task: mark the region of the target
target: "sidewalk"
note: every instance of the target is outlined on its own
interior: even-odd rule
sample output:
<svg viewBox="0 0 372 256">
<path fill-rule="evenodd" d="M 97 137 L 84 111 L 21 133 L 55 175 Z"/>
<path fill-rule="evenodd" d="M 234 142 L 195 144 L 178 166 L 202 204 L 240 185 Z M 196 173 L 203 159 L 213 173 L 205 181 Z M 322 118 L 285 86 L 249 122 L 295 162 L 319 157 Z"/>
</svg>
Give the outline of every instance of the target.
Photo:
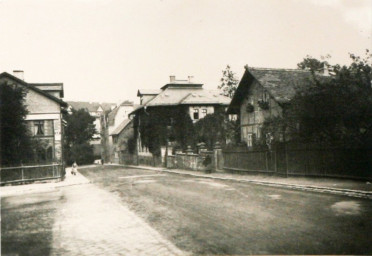
<svg viewBox="0 0 372 256">
<path fill-rule="evenodd" d="M 21 195 L 32 193 L 49 192 L 60 195 L 61 201 L 56 210 L 53 217 L 51 255 L 65 255 L 69 256 L 84 255 L 151 255 L 155 256 L 160 255 L 188 255 L 188 253 L 182 251 L 164 237 L 122 203 L 119 197 L 113 193 L 108 192 L 91 183 L 82 174 L 71 175 L 71 170 L 67 167 L 65 180 L 61 182 L 11 186 L 1 187 L 1 197 Z M 78 169 L 88 168 L 93 166 L 83 166 Z M 62 188 L 71 186 L 65 189 Z"/>
<path fill-rule="evenodd" d="M 0 186 L 0 193 L 1 197 L 13 196 L 28 193 L 34 193 L 52 191 L 57 189 L 61 187 L 78 185 L 90 183 L 91 182 L 78 172 L 76 176 L 71 174 L 71 168 L 66 168 L 66 175 L 64 180 L 59 182 L 55 181 L 52 181 L 44 183 L 37 183 L 22 185 Z M 93 167 L 91 166 L 85 166 L 78 169 L 84 168 Z"/>
<path fill-rule="evenodd" d="M 332 178 L 306 177 L 290 177 L 286 178 L 259 174 L 237 174 L 214 172 L 216 173 L 207 174 L 202 172 L 177 169 L 167 169 L 160 167 L 136 166 L 128 166 L 126 167 L 145 169 L 176 174 L 202 178 L 214 179 L 228 181 L 244 182 L 261 185 L 299 190 L 327 193 L 343 195 L 353 197 L 372 199 L 372 186 L 371 182 Z"/>
</svg>

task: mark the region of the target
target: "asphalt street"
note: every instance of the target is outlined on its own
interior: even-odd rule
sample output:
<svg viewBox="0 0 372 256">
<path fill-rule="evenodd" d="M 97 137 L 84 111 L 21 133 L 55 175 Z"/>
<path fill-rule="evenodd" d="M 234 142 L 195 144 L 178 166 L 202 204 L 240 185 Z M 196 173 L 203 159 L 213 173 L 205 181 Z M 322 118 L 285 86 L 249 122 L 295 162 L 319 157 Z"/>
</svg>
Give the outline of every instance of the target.
<svg viewBox="0 0 372 256">
<path fill-rule="evenodd" d="M 94 184 L 70 186 L 42 193 L 21 195 L 2 198 L 1 205 L 1 237 L 2 255 L 165 255 L 187 253 L 196 254 L 225 254 L 230 255 L 265 254 L 372 254 L 372 248 L 370 236 L 372 229 L 372 207 L 371 200 L 335 195 L 292 190 L 237 182 L 188 177 L 154 171 L 108 166 L 102 166 L 79 170 Z"/>
<path fill-rule="evenodd" d="M 105 166 L 105 168 L 87 169 L 81 171 L 87 178 L 104 189 L 119 196 L 123 202 L 169 240 L 181 249 L 197 254 L 372 254 L 371 236 L 372 228 L 372 207 L 371 200 L 335 195 L 301 191 L 242 183 L 188 177 L 154 171 Z"/>
</svg>

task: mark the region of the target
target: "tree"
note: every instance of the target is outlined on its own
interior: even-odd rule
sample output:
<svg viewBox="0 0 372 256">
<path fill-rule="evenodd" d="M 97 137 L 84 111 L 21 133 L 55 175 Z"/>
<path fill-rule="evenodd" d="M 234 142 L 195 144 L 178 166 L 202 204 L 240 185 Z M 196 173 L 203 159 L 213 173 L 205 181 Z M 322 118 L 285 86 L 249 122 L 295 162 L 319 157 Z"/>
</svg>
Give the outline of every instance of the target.
<svg viewBox="0 0 372 256">
<path fill-rule="evenodd" d="M 227 121 L 226 117 L 224 113 L 220 111 L 216 111 L 215 113 L 209 114 L 202 119 L 195 123 L 195 129 L 197 136 L 198 142 L 204 142 L 208 149 L 212 149 L 217 141 L 224 145 L 226 140 L 226 127 Z"/>
<path fill-rule="evenodd" d="M 33 144 L 31 139 L 31 135 L 29 132 L 25 118 L 28 112 L 24 103 L 24 99 L 27 92 L 23 87 L 13 87 L 3 82 L 0 86 L 0 116 L 1 136 L 0 140 L 1 150 L 1 165 L 16 165 L 30 161 L 33 159 Z"/>
<path fill-rule="evenodd" d="M 226 69 L 222 71 L 223 77 L 220 79 L 221 83 L 218 87 L 218 89 L 222 89 L 224 93 L 225 96 L 232 98 L 236 90 L 238 85 L 238 81 L 239 81 L 236 77 L 234 72 L 232 72 L 229 65 L 227 65 Z"/>
<path fill-rule="evenodd" d="M 223 76 L 220 80 L 222 84 L 218 86 L 218 89 L 222 89 L 224 93 L 224 95 L 232 99 L 238 86 L 238 83 L 240 81 L 236 78 L 236 74 L 232 71 L 229 65 L 227 65 L 225 70 L 222 71 Z M 225 118 L 224 121 L 224 126 L 225 136 L 226 142 L 232 144 L 236 144 L 240 142 L 240 122 L 238 118 L 236 120 L 232 120 Z M 224 141 L 220 141 L 220 142 L 225 143 L 225 139 Z"/>
<path fill-rule="evenodd" d="M 168 140 L 169 141 L 173 142 L 183 149 L 186 149 L 188 145 L 193 146 L 195 143 L 193 125 L 192 121 L 185 108 L 181 107 L 155 107 L 157 108 L 148 109 L 140 114 L 140 123 L 139 120 L 139 115 L 136 115 L 136 119 L 134 123 L 135 135 L 136 137 L 138 129 L 141 136 L 141 144 L 147 147 L 152 154 L 156 156 L 160 156 L 161 151 L 161 146 L 165 146 Z"/>
<path fill-rule="evenodd" d="M 93 147 L 89 143 L 97 132 L 94 124 L 95 118 L 90 115 L 89 112 L 83 109 L 77 110 L 73 109 L 71 114 L 65 115 L 65 119 L 68 125 L 65 128 L 65 139 L 64 144 L 66 160 L 68 164 L 72 164 L 74 160 L 79 164 L 86 164 L 94 162 Z"/>
<path fill-rule="evenodd" d="M 351 61 L 351 65 L 331 65 L 327 62 L 325 65 L 330 72 L 328 76 L 322 76 L 317 73 L 319 66 L 324 64 L 320 61 L 310 57 L 305 58 L 298 66 L 311 71 L 313 75 L 314 84 L 297 93 L 287 106 L 283 106 L 283 115 L 267 121 L 264 126 L 265 131 L 274 133 L 280 131 L 289 139 L 297 141 L 340 147 L 372 147 L 372 89 L 371 85 L 372 75 L 371 55 L 367 49 L 365 58 L 350 54 Z"/>
</svg>

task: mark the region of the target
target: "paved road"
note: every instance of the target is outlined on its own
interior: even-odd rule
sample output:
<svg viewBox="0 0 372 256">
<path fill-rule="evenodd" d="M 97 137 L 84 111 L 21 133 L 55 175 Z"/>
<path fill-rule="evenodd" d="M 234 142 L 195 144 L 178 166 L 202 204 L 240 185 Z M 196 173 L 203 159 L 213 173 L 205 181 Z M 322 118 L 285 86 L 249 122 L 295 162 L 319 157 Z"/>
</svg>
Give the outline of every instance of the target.
<svg viewBox="0 0 372 256">
<path fill-rule="evenodd" d="M 86 169 L 81 172 L 95 184 L 108 191 L 119 196 L 124 204 L 128 205 L 131 209 L 141 216 L 164 236 L 183 250 L 192 252 L 196 254 L 372 254 L 371 234 L 372 230 L 372 207 L 371 200 L 353 198 L 335 195 L 298 191 L 234 182 L 224 182 L 160 173 L 153 171 L 115 167 L 106 167 L 102 169 Z"/>
<path fill-rule="evenodd" d="M 2 198 L 1 203 L 1 212 L 2 220 L 1 239 L 2 255 L 180 255 L 184 253 L 164 238 L 141 219 L 130 211 L 119 201 L 117 197 L 91 184 L 86 184 L 54 190 L 42 193 Z"/>
</svg>

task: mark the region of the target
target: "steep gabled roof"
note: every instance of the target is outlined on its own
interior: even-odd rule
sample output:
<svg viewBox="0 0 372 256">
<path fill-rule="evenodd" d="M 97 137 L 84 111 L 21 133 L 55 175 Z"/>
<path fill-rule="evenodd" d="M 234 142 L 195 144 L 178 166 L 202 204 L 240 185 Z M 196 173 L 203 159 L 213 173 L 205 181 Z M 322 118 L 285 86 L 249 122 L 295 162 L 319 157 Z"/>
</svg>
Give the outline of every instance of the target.
<svg viewBox="0 0 372 256">
<path fill-rule="evenodd" d="M 100 106 L 99 103 L 93 102 L 85 102 L 67 101 L 68 104 L 73 108 L 77 110 L 81 109 L 85 109 L 89 111 L 90 112 L 96 112 Z"/>
<path fill-rule="evenodd" d="M 246 70 L 241 80 L 230 104 L 228 111 L 231 114 L 236 114 L 242 101 L 247 94 L 251 83 L 255 80 L 280 104 L 288 102 L 293 98 L 297 91 L 312 85 L 314 81 L 310 71 L 308 71 L 297 69 L 283 69 L 261 68 L 246 67 Z"/>
<path fill-rule="evenodd" d="M 124 129 L 130 124 L 132 120 L 128 119 L 126 119 L 122 121 L 119 125 L 114 131 L 109 134 L 112 135 L 117 135 L 121 133 L 123 129 Z"/>
<path fill-rule="evenodd" d="M 67 101 L 68 104 L 73 108 L 77 110 L 80 109 L 85 109 L 89 111 L 90 112 L 97 112 L 97 111 L 101 106 L 104 111 L 111 110 L 111 106 L 116 106 L 116 104 L 114 103 L 107 103 L 91 102 L 73 101 Z"/>
<path fill-rule="evenodd" d="M 112 110 L 108 115 L 108 125 L 110 126 L 114 125 L 115 121 L 115 118 L 120 106 L 118 106 Z"/>
<path fill-rule="evenodd" d="M 128 100 L 123 101 L 120 105 L 121 106 L 133 106 L 133 102 Z"/>
<path fill-rule="evenodd" d="M 6 72 L 4 72 L 0 74 L 0 78 L 3 77 L 5 77 L 15 81 L 20 84 L 21 84 L 27 88 L 39 93 L 40 94 L 56 102 L 62 106 L 67 107 L 67 103 L 60 99 L 36 87 L 35 86 L 24 81 Z"/>
<path fill-rule="evenodd" d="M 121 106 L 133 106 L 134 109 L 134 103 L 131 101 L 126 100 L 124 101 L 120 104 L 120 105 L 115 107 L 108 115 L 108 125 L 110 126 L 114 125 L 116 116 L 118 111 L 120 107 Z"/>
<path fill-rule="evenodd" d="M 101 106 L 104 111 L 110 111 L 118 105 L 115 103 L 100 103 Z"/>
<path fill-rule="evenodd" d="M 253 76 L 274 98 L 277 102 L 282 103 L 289 102 L 287 101 L 291 100 L 297 91 L 309 86 L 313 83 L 313 79 L 310 71 L 308 71 L 297 69 L 279 69 L 257 68 L 248 68 L 249 71 Z"/>
</svg>

